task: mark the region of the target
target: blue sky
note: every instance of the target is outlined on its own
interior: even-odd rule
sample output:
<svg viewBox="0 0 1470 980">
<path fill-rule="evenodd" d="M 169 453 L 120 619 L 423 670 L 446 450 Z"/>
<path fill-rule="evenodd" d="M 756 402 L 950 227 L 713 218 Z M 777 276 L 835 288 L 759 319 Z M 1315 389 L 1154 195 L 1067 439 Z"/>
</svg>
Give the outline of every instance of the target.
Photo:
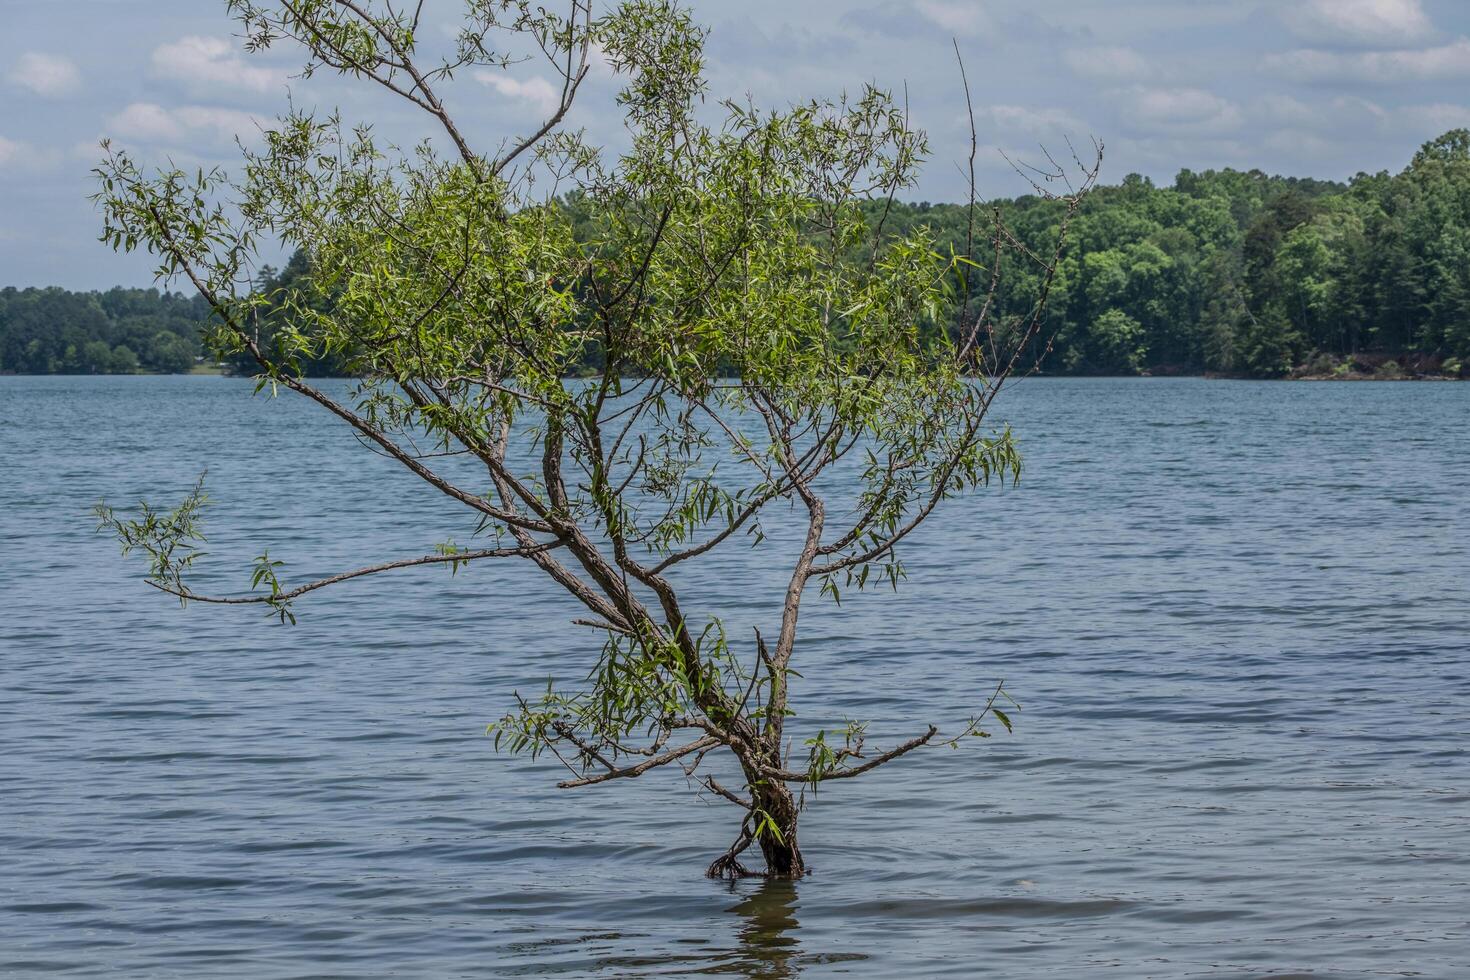
<svg viewBox="0 0 1470 980">
<path fill-rule="evenodd" d="M 955 200 L 964 192 L 956 164 L 967 148 L 968 132 L 950 38 L 958 39 L 968 65 L 980 129 L 982 193 L 1007 196 L 1026 189 L 999 153 L 1036 157 L 1035 147 L 1097 137 L 1107 143 L 1106 181 L 1137 171 L 1166 184 L 1180 168 L 1257 167 L 1280 173 L 1344 179 L 1361 170 L 1400 169 L 1419 144 L 1455 126 L 1470 126 L 1470 1 L 1450 0 L 695 0 L 689 4 L 712 32 L 708 46 L 712 94 L 778 104 L 855 89 L 868 81 L 907 94 L 915 121 L 930 132 L 934 153 L 915 199 Z M 377 92 L 331 77 L 293 78 L 297 59 L 284 46 L 259 57 L 243 54 L 222 0 L 0 0 L 0 285 L 58 284 L 77 289 L 148 283 L 147 259 L 114 256 L 96 242 L 98 219 L 87 199 L 100 136 L 110 135 L 146 160 L 229 164 L 237 135 L 248 140 L 292 99 L 300 106 L 340 107 L 349 119 L 370 121 L 390 137 L 410 142 L 431 132 L 421 121 Z M 445 99 L 484 146 L 533 126 L 546 101 L 548 88 L 532 67 L 517 74 L 460 78 Z M 595 74 L 570 122 L 610 145 L 620 138 L 610 78 Z M 427 0 L 431 23 L 445 36 L 459 7 L 457 0 Z"/>
</svg>

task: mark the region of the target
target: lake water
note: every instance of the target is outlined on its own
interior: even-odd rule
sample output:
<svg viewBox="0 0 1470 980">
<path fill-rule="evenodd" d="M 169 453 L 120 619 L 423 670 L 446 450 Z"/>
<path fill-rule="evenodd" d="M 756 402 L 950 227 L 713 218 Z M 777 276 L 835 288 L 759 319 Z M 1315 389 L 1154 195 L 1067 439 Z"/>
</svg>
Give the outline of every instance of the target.
<svg viewBox="0 0 1470 980">
<path fill-rule="evenodd" d="M 495 754 L 483 731 L 522 690 L 585 669 L 593 638 L 564 624 L 575 611 L 549 589 L 502 566 L 412 570 L 348 584 L 299 602 L 297 628 L 277 626 L 259 610 L 177 605 L 139 582 L 142 568 L 93 531 L 87 511 L 95 501 L 175 500 L 206 466 L 212 493 L 209 583 L 243 585 L 252 558 L 268 545 L 292 578 L 423 551 L 466 528 L 457 510 L 357 445 L 326 415 L 295 399 L 251 399 L 249 383 L 211 378 L 0 378 L 0 976 L 328 977 L 1466 977 L 1470 962 L 1470 384 L 1285 384 L 1175 380 L 1026 381 L 1004 397 L 1029 463 L 1020 488 L 989 491 L 950 505 L 926 529 L 905 589 L 807 606 L 799 706 L 806 720 L 870 717 L 875 741 L 957 722 L 999 678 L 1022 704 L 1015 735 L 921 755 L 823 792 L 803 818 L 803 847 L 817 874 L 796 884 L 706 881 L 702 869 L 734 836 L 733 807 L 697 800 L 675 771 L 576 792 L 556 791 L 553 766 Z M 772 558 L 739 550 L 685 583 L 703 607 L 759 620 L 782 570 Z"/>
</svg>

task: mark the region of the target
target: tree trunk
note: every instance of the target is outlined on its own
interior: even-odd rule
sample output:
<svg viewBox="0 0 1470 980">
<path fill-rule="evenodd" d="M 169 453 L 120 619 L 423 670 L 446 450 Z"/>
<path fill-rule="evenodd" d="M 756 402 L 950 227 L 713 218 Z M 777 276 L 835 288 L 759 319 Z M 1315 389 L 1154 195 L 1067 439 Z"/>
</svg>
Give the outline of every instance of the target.
<svg viewBox="0 0 1470 980">
<path fill-rule="evenodd" d="M 808 871 L 798 845 L 798 809 L 792 793 L 782 783 L 763 786 L 756 796 L 757 806 L 769 816 L 779 831 L 779 836 L 773 832 L 760 813 L 754 815 L 755 824 L 760 831 L 757 837 L 766 863 L 767 877 L 791 879 L 803 877 Z"/>
<path fill-rule="evenodd" d="M 802 877 L 809 872 L 800 851 L 797 840 L 799 810 L 794 797 L 784 784 L 765 783 L 753 793 L 754 809 L 747 813 L 738 838 L 728 851 L 713 862 L 707 871 L 707 877 L 735 879 L 750 877 L 762 877 L 778 879 L 794 879 Z M 747 870 L 737 859 L 752 843 L 759 843 L 766 866 L 764 872 Z"/>
</svg>

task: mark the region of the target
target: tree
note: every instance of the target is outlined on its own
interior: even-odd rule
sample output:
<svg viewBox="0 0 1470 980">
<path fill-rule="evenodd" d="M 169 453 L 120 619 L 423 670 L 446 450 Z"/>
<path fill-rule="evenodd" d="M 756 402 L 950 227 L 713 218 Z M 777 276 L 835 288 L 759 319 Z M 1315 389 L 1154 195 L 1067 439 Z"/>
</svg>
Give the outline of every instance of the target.
<svg viewBox="0 0 1470 980">
<path fill-rule="evenodd" d="M 256 342 L 270 358 L 290 353 L 292 336 L 289 330 L 282 331 L 295 316 L 303 303 L 309 303 L 317 314 L 330 313 L 334 300 L 330 294 L 323 294 L 310 273 L 311 257 L 304 249 L 297 249 L 283 269 L 277 270 L 269 265 L 262 266 L 255 277 L 256 291 L 265 302 L 252 312 L 252 330 Z M 295 370 L 304 377 L 342 377 L 351 375 L 350 359 L 341 352 L 324 350 L 315 352 L 297 352 L 294 358 Z M 225 361 L 229 373 L 249 376 L 256 372 L 258 365 L 248 350 L 235 350 Z"/>
<path fill-rule="evenodd" d="M 84 373 L 111 373 L 113 366 L 112 349 L 103 341 L 98 340 L 88 342 L 82 347 L 79 366 Z"/>
<path fill-rule="evenodd" d="M 149 344 L 147 360 L 150 367 L 164 373 L 188 373 L 195 365 L 195 345 L 177 334 L 167 331 L 160 331 L 154 335 Z"/>
<path fill-rule="evenodd" d="M 1143 340 L 1144 331 L 1140 323 L 1119 309 L 1109 309 L 1096 319 L 1088 341 L 1093 350 L 1089 363 L 1102 373 L 1115 374 L 1137 374 L 1141 371 L 1146 350 Z"/>
<path fill-rule="evenodd" d="M 1208 298 L 1200 316 L 1201 352 L 1204 365 L 1208 371 L 1230 373 L 1236 370 L 1239 339 L 1252 316 L 1245 301 L 1241 286 L 1243 272 L 1239 250 L 1216 252 L 1205 264 L 1203 274 L 1205 292 Z"/>
<path fill-rule="evenodd" d="M 108 371 L 112 373 L 121 374 L 135 374 L 141 365 L 137 356 L 131 349 L 124 345 L 119 345 L 111 351 Z"/>
<path fill-rule="evenodd" d="M 552 579 L 586 609 L 578 623 L 602 638 L 586 689 L 547 689 L 492 726 L 497 747 L 554 754 L 571 770 L 565 788 L 613 782 L 673 764 L 742 813 L 737 841 L 709 867 L 710 875 L 744 876 L 741 853 L 758 843 L 769 876 L 802 876 L 797 817 L 807 794 L 830 781 L 863 775 L 922 748 L 983 735 L 986 718 L 1010 728 L 998 687 L 945 739 L 934 724 L 882 751 L 866 743 L 861 722 L 806 737 L 804 758 L 791 759 L 791 697 L 800 608 L 813 585 L 822 596 L 903 578 L 902 545 L 941 502 L 1021 471 L 1011 433 L 991 428 L 987 413 L 1037 329 L 1066 228 L 1045 253 L 1021 247 L 997 215 L 972 256 L 939 254 L 926 230 L 892 240 L 866 215 L 912 182 L 926 142 L 884 92 L 766 112 L 728 101 L 715 125 L 703 120 L 702 32 L 668 0 L 633 0 L 598 18 L 579 0 L 561 17 L 524 3 L 472 0 L 453 51 L 434 62 L 415 13 L 357 0 L 230 0 L 253 49 L 292 39 L 308 51 L 307 72 L 328 69 L 387 88 L 423 111 L 452 150 L 444 157 L 429 140 L 403 154 L 377 142 L 369 129 L 295 111 L 266 133 L 264 150 L 246 153 L 241 177 L 145 171 L 114 149 L 99 170 L 107 242 L 156 253 L 162 279 L 187 278 L 207 300 L 219 324 L 210 339 L 219 354 L 248 353 L 264 387 L 294 390 L 352 428 L 361 440 L 465 507 L 472 541 L 290 587 L 278 560 L 261 556 L 250 595 L 200 596 L 188 584 L 205 498 L 202 484 L 176 509 L 127 519 L 100 505 L 101 524 L 150 558 L 150 582 L 186 602 L 260 603 L 287 622 L 299 597 L 345 580 L 412 566 L 515 560 Z M 676 585 L 674 571 L 742 540 L 767 550 L 762 517 L 775 505 L 794 505 L 804 518 L 777 624 L 747 640 L 730 636 Z M 440 99 L 454 72 L 510 70 L 529 41 L 560 75 L 560 104 L 542 126 L 491 155 L 479 152 Z M 594 43 L 620 76 L 630 147 L 611 161 L 559 125 L 583 80 Z M 981 313 L 958 338 L 941 328 L 944 293 L 995 292 L 1001 257 L 1020 253 L 1042 281 L 1037 304 L 1020 318 Z M 274 239 L 310 254 L 292 290 L 270 297 L 253 290 L 255 243 Z M 343 357 L 361 382 L 350 399 L 335 399 L 304 377 L 302 364 L 329 354 Z M 558 194 L 575 188 L 592 235 L 580 239 Z M 698 768 L 718 752 L 742 780 L 728 786 Z M 565 380 L 594 348 L 606 369 L 590 381 Z M 266 348 L 253 325 L 283 303 L 287 308 Z M 1094 163 L 1063 202 L 1070 216 L 1096 176 Z M 485 484 L 469 483 L 448 456 L 473 460 Z"/>
</svg>

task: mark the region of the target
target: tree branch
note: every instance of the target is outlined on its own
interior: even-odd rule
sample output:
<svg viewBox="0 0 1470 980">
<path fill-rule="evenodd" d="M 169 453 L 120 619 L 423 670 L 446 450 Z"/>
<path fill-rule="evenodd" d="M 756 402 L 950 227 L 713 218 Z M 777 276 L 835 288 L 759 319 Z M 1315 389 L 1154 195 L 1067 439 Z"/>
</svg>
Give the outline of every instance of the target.
<svg viewBox="0 0 1470 980">
<path fill-rule="evenodd" d="M 832 770 L 818 775 L 817 782 L 824 782 L 830 780 L 856 777 L 903 756 L 920 747 L 929 744 L 940 731 L 931 724 L 925 734 L 914 738 L 855 767 Z M 813 779 L 811 773 L 804 773 L 777 767 L 766 767 L 763 771 L 770 778 L 793 782 L 809 782 Z"/>
<path fill-rule="evenodd" d="M 651 769 L 668 764 L 693 753 L 718 746 L 721 741 L 712 737 L 705 737 L 663 754 L 628 767 L 609 767 L 607 771 L 596 775 L 558 782 L 558 788 L 575 788 L 602 783 L 619 778 L 633 778 L 641 775 Z M 603 760 L 599 759 L 606 766 L 610 765 Z"/>
<path fill-rule="evenodd" d="M 382 563 L 326 577 L 292 589 L 269 595 L 241 597 L 217 597 L 198 594 L 187 588 L 170 586 L 166 583 L 149 580 L 148 584 L 164 592 L 189 601 L 216 604 L 270 604 L 288 602 L 302 595 L 348 580 L 398 569 L 424 565 L 450 563 L 465 563 L 491 558 L 526 557 L 562 546 L 560 541 L 528 549 L 523 547 L 460 552 L 440 555 L 431 555 Z"/>
</svg>

